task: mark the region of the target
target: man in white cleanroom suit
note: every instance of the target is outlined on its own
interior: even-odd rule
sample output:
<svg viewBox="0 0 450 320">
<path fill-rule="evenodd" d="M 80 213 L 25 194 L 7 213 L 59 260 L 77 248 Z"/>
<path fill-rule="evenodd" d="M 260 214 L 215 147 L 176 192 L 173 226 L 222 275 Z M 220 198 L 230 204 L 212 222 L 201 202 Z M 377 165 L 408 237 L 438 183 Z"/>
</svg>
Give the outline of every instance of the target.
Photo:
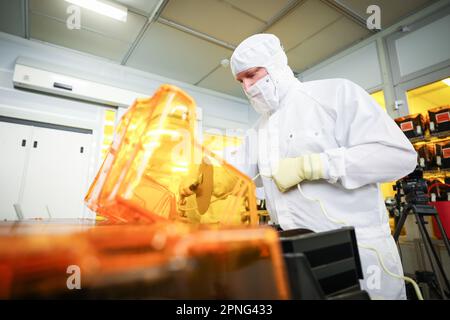
<svg viewBox="0 0 450 320">
<path fill-rule="evenodd" d="M 226 158 L 251 177 L 259 176 L 255 183 L 263 185 L 266 198 L 266 204 L 272 221 L 283 229 L 304 228 L 319 232 L 350 225 L 355 227 L 364 276 L 361 284 L 373 299 L 406 299 L 404 281 L 389 274 L 383 270 L 373 248 L 377 249 L 387 269 L 393 274 L 404 276 L 397 248 L 391 234 L 386 210 L 378 183 L 400 179 L 413 171 L 416 165 L 416 153 L 412 145 L 390 117 L 361 87 L 345 79 L 331 79 L 301 83 L 294 75 L 287 63 L 287 58 L 278 38 L 269 34 L 257 34 L 246 39 L 236 48 L 231 58 L 232 75 L 242 84 L 244 91 L 255 110 L 261 114 L 252 134 L 248 134 L 239 152 Z M 321 209 L 320 203 L 327 212 Z"/>
</svg>

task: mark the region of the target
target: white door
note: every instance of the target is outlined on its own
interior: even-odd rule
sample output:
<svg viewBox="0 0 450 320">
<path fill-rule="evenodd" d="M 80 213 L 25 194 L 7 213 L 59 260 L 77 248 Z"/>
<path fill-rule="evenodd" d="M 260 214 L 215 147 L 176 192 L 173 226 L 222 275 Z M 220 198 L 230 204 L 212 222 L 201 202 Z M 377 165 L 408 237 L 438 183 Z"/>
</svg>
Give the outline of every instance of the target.
<svg viewBox="0 0 450 320">
<path fill-rule="evenodd" d="M 23 169 L 25 165 L 27 153 L 31 145 L 31 137 L 32 127 L 28 126 L 0 121 L 0 220 L 17 220 L 18 217 L 14 208 L 14 204 L 18 204 L 19 202 L 21 183 L 23 176 Z"/>
<path fill-rule="evenodd" d="M 24 189 L 21 204 L 25 218 L 83 218 L 84 204 L 84 198 L 87 188 L 89 156 L 93 135 L 76 132 L 34 127 L 33 132 L 33 137 L 24 185 Z"/>
</svg>

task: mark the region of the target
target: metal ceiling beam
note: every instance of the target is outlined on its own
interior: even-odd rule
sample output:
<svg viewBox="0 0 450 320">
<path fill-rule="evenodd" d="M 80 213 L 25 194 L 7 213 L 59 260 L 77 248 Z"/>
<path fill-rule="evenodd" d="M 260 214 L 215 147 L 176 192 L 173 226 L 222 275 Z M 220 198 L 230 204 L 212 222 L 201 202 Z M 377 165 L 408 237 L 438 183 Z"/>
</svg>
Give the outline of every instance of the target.
<svg viewBox="0 0 450 320">
<path fill-rule="evenodd" d="M 155 15 L 152 23 L 156 21 L 160 23 L 194 36 L 212 43 L 233 51 L 237 46 L 221 40 L 214 37 L 181 24 L 162 17 L 160 15 L 162 11 L 167 4 L 168 0 L 166 0 L 164 5 L 159 11 L 158 15 Z M 277 14 L 268 21 L 265 26 L 256 32 L 254 33 L 261 33 L 267 30 L 272 26 L 283 18 L 293 10 L 304 3 L 308 0 L 293 0 Z M 137 39 L 137 43 L 130 48 L 130 52 L 122 62 L 122 64 L 125 64 L 129 57 L 147 29 L 149 28 L 146 26 L 144 31 L 141 30 L 141 32 Z M 221 63 L 215 67 L 198 81 L 194 84 L 197 85 L 221 67 Z M 133 12 L 137 14 L 142 15 L 142 13 L 138 12 Z M 294 71 L 294 74 L 298 75 L 298 72 Z"/>
<path fill-rule="evenodd" d="M 289 3 L 279 12 L 268 21 L 265 26 L 258 30 L 256 33 L 263 33 L 266 31 L 283 18 L 287 15 L 293 10 L 299 6 L 305 3 L 307 0 L 294 0 Z"/>
<path fill-rule="evenodd" d="M 308 0 L 294 0 L 289 3 L 281 10 L 266 23 L 262 28 L 254 33 L 263 33 L 266 31 L 276 23 L 289 14 L 293 10 L 306 2 Z M 201 82 L 207 78 L 222 66 L 220 64 L 215 67 L 198 81 L 194 84 L 198 86 Z M 300 74 L 295 70 L 292 71 L 296 77 Z M 234 50 L 236 46 L 229 46 L 230 49 Z M 215 39 L 214 44 L 216 40 L 217 41 L 222 42 L 222 41 Z M 233 6 L 234 10 L 236 8 Z"/>
<path fill-rule="evenodd" d="M 156 20 L 161 23 L 179 30 L 195 36 L 202 39 L 223 47 L 228 49 L 233 50 L 237 47 L 224 41 L 218 39 L 206 34 L 190 28 L 188 27 L 167 19 L 160 17 Z"/>
<path fill-rule="evenodd" d="M 313 38 L 328 28 L 332 27 L 333 25 L 342 19 L 344 18 L 342 17 L 338 17 L 329 23 L 316 30 L 315 32 L 305 38 L 300 42 L 290 48 L 291 49 L 286 50 L 286 53 L 288 53 L 301 45 L 312 38 Z"/>
<path fill-rule="evenodd" d="M 29 0 L 23 0 L 23 9 L 24 35 L 25 38 L 28 39 L 30 38 L 29 18 Z"/>
<path fill-rule="evenodd" d="M 235 50 L 236 46 L 211 36 L 178 23 L 161 17 L 156 20 L 161 23 L 172 27 L 179 30 L 195 36 L 213 43 L 231 50 Z M 293 0 L 284 8 L 277 14 L 268 21 L 264 27 L 254 33 L 261 33 L 267 30 L 273 25 L 284 17 L 299 5 L 307 1 L 308 0 Z M 233 5 L 232 8 L 236 9 Z"/>
<path fill-rule="evenodd" d="M 367 28 L 367 22 L 365 17 L 363 17 L 356 12 L 352 9 L 340 1 L 338 0 L 320 0 L 324 3 L 337 11 L 353 21 L 365 29 L 369 30 L 370 32 L 374 33 L 378 32 L 378 30 L 370 29 Z"/>
<path fill-rule="evenodd" d="M 217 65 L 217 66 L 212 69 L 212 70 L 202 77 L 196 82 L 193 84 L 197 86 L 198 85 L 205 79 L 215 72 L 217 70 L 223 66 L 220 64 Z"/>
<path fill-rule="evenodd" d="M 237 46 L 221 40 L 202 32 L 198 31 L 186 26 L 171 20 L 161 17 L 160 14 L 162 10 L 160 12 L 156 19 L 154 20 L 160 23 L 171 27 L 197 37 L 215 44 L 230 50 L 234 50 Z M 305 3 L 308 0 L 293 0 L 284 8 L 269 21 L 268 21 L 264 27 L 256 32 L 254 33 L 259 33 L 264 32 L 294 9 L 301 4 Z M 130 48 L 131 53 L 134 49 L 135 45 L 134 47 Z M 137 14 L 141 14 L 140 12 L 134 12 Z"/>
<path fill-rule="evenodd" d="M 218 0 L 225 3 L 229 6 L 235 10 L 240 12 L 264 24 L 267 22 L 249 12 L 246 11 L 236 6 L 229 2 L 229 0 Z"/>
<path fill-rule="evenodd" d="M 146 32 L 150 26 L 152 24 L 157 20 L 166 6 L 168 4 L 169 0 L 160 0 L 152 12 L 149 16 L 146 16 L 147 20 L 146 22 L 139 32 L 137 36 L 128 50 L 121 62 L 121 65 L 125 65 L 133 52 L 138 45 L 141 41 Z M 141 13 L 135 12 L 133 12 L 137 14 L 142 15 Z M 128 10 L 132 12 L 134 11 L 132 10 Z"/>
</svg>

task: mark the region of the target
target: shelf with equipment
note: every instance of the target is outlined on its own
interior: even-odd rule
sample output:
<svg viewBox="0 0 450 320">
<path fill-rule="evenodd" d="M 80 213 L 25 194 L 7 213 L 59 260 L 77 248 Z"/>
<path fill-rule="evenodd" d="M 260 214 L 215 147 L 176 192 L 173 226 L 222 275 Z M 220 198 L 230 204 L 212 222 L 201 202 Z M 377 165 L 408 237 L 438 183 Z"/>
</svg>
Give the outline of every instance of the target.
<svg viewBox="0 0 450 320">
<path fill-rule="evenodd" d="M 449 177 L 450 163 L 450 78 L 446 78 L 423 86 L 411 89 L 406 92 L 408 107 L 410 114 L 395 120 L 398 125 L 414 146 L 418 154 L 418 165 L 423 169 L 425 177 L 444 179 Z"/>
<path fill-rule="evenodd" d="M 450 130 L 440 132 L 436 132 L 431 134 L 427 131 L 425 136 L 421 137 L 415 137 L 409 139 L 418 153 L 418 163 L 424 172 L 424 178 L 429 179 L 439 179 L 443 180 L 450 177 L 450 167 L 449 163 L 450 155 Z"/>
<path fill-rule="evenodd" d="M 400 181 L 401 186 L 416 186 L 415 192 L 422 192 L 424 201 L 428 200 L 430 205 L 435 208 L 441 220 L 446 222 L 445 228 L 449 230 L 448 218 L 450 199 L 449 185 L 450 173 L 450 77 L 423 86 L 407 90 L 406 95 L 408 109 L 410 114 L 399 118 L 394 119 L 397 124 L 414 147 L 417 153 L 417 168 L 407 176 L 397 181 L 382 185 L 383 194 L 391 219 L 392 224 L 391 228 L 395 227 L 399 214 L 399 203 L 412 201 L 416 201 L 417 197 L 410 193 L 408 201 L 406 195 L 402 197 L 402 192 L 398 193 L 398 186 Z M 410 221 L 401 231 L 411 240 L 420 236 L 416 224 Z M 436 231 L 434 218 L 426 227 L 433 238 L 440 239 L 439 235 Z M 392 187 L 395 182 L 397 188 L 392 192 Z"/>
<path fill-rule="evenodd" d="M 435 179 L 441 179 L 450 178 L 450 169 L 437 169 L 433 170 L 424 170 L 424 175 L 423 173 L 424 178 L 428 180 Z"/>
<path fill-rule="evenodd" d="M 419 137 L 409 138 L 410 142 L 415 145 L 419 144 L 430 143 L 437 143 L 450 141 L 450 130 L 446 130 L 448 131 L 441 132 L 437 132 L 432 134 L 428 134 L 422 137 Z"/>
<path fill-rule="evenodd" d="M 396 122 L 409 140 L 413 145 L 418 155 L 418 165 L 423 170 L 425 179 L 433 179 L 444 180 L 449 177 L 450 163 L 450 107 L 445 106 L 428 109 L 426 114 L 418 113 L 395 119 Z"/>
</svg>

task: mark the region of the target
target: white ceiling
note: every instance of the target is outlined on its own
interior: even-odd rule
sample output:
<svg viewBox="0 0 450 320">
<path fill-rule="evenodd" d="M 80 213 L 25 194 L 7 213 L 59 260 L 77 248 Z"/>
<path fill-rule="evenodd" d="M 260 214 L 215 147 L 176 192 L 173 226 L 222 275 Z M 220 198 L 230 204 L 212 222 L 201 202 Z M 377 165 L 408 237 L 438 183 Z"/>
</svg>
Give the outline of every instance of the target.
<svg viewBox="0 0 450 320">
<path fill-rule="evenodd" d="M 244 97 L 240 86 L 233 80 L 229 68 L 220 67 L 220 61 L 231 56 L 233 48 L 247 36 L 260 32 L 274 33 L 280 38 L 287 52 L 291 67 L 297 71 L 305 70 L 370 35 L 370 31 L 350 15 L 359 16 L 362 21 L 367 18 L 366 7 L 371 4 L 380 5 L 382 12 L 382 27 L 385 28 L 436 0 L 425 0 L 391 1 L 387 0 L 167 0 L 116 0 L 130 9 L 125 23 L 82 9 L 81 30 L 69 30 L 66 25 L 68 3 L 63 0 L 0 0 L 0 31 L 51 43 L 106 58 L 118 63 L 235 96 Z M 155 20 L 148 23 L 148 19 L 161 2 L 163 6 Z M 330 1 L 340 7 L 331 6 Z"/>
<path fill-rule="evenodd" d="M 147 31 L 144 37 L 129 59 L 127 65 L 133 67 L 179 80 L 189 83 L 194 84 L 216 67 L 222 59 L 227 58 L 231 55 L 232 51 L 203 40 L 187 33 L 178 31 L 166 25 L 156 22 Z"/>
<path fill-rule="evenodd" d="M 369 35 L 369 31 L 357 25 L 346 17 L 342 16 L 326 26 L 318 33 L 302 41 L 287 52 L 288 58 L 291 66 L 298 70 L 303 70 L 327 58 L 330 52 L 336 53 L 363 39 Z"/>
<path fill-rule="evenodd" d="M 233 77 L 231 73 L 229 68 L 221 67 L 223 66 L 218 66 L 213 72 L 206 77 L 200 82 L 198 84 L 199 86 L 207 88 L 213 90 L 225 92 L 232 95 L 239 97 L 245 97 L 240 85 L 238 85 L 236 81 Z M 218 90 L 219 87 L 222 90 Z"/>
<path fill-rule="evenodd" d="M 291 49 L 306 39 L 321 31 L 325 27 L 343 16 L 340 13 L 319 1 L 310 1 L 303 2 L 303 3 L 293 11 L 286 15 L 283 19 L 267 30 L 267 32 L 278 35 L 286 51 Z M 360 27 L 355 24 L 355 29 Z"/>
<path fill-rule="evenodd" d="M 162 17 L 176 22 L 193 29 L 207 34 L 223 41 L 236 45 L 244 38 L 252 34 L 257 30 L 263 27 L 265 23 L 242 12 L 237 10 L 228 3 L 224 1 L 208 0 L 170 0 L 162 14 Z"/>
<path fill-rule="evenodd" d="M 289 0 L 243 0 L 225 0 L 223 1 L 234 7 L 241 10 L 247 14 L 263 21 L 267 22 L 275 15 L 273 14 L 280 12 L 285 6 L 295 1 Z"/>
<path fill-rule="evenodd" d="M 151 13 L 159 1 L 160 0 L 118 0 L 115 2 L 117 2 L 129 8 L 132 8 L 137 10 L 148 15 Z"/>
<path fill-rule="evenodd" d="M 378 5 L 381 10 L 381 25 L 383 29 L 393 24 L 399 20 L 399 17 L 403 17 L 431 3 L 427 0 L 409 0 L 405 1 L 393 0 L 338 0 L 339 2 L 352 9 L 353 11 L 362 16 L 366 15 L 366 8 L 370 5 Z"/>
</svg>

